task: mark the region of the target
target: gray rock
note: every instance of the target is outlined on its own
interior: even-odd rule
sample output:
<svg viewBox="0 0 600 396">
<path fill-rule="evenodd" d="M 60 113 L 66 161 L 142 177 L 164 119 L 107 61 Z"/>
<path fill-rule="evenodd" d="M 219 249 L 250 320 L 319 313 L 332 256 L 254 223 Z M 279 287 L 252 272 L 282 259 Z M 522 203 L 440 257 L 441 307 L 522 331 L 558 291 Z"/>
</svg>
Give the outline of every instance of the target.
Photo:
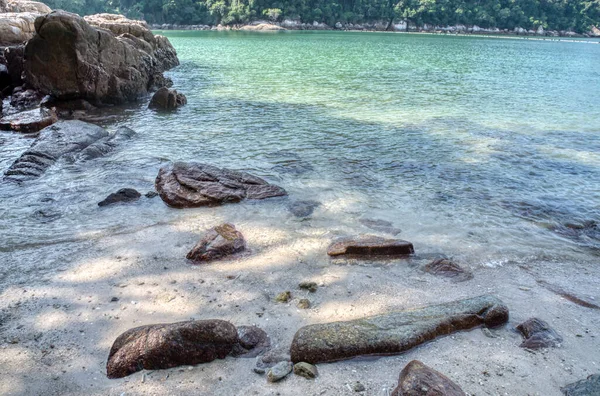
<svg viewBox="0 0 600 396">
<path fill-rule="evenodd" d="M 293 366 L 292 362 L 287 361 L 283 361 L 278 363 L 267 371 L 267 381 L 272 383 L 277 382 L 284 378 L 292 372 Z"/>
<path fill-rule="evenodd" d="M 563 340 L 561 336 L 552 329 L 548 323 L 538 318 L 530 318 L 516 327 L 519 332 L 526 338 L 520 346 L 524 348 L 535 349 L 554 347 L 560 346 Z"/>
<path fill-rule="evenodd" d="M 289 211 L 295 216 L 299 218 L 309 217 L 314 211 L 314 209 L 321 205 L 318 201 L 308 200 L 306 201 L 296 201 L 291 203 L 288 207 Z"/>
<path fill-rule="evenodd" d="M 67 157 L 72 161 L 86 161 L 101 157 L 106 155 L 117 148 L 121 144 L 133 138 L 136 134 L 136 132 L 129 128 L 121 125 L 116 132 L 93 143 L 78 153 Z"/>
<path fill-rule="evenodd" d="M 355 391 L 353 392 L 364 392 L 366 389 L 364 385 L 358 381 L 353 385 L 352 389 Z"/>
<path fill-rule="evenodd" d="M 197 262 L 207 262 L 218 259 L 243 251 L 245 248 L 245 241 L 243 236 L 231 223 L 224 223 L 209 230 L 186 256 L 187 259 Z"/>
<path fill-rule="evenodd" d="M 421 362 L 417 360 L 413 360 L 401 371 L 397 388 L 392 392 L 391 396 L 402 396 L 406 395 L 415 396 L 430 396 L 434 395 L 453 396 L 467 396 L 460 387 L 443 374 L 425 365 Z"/>
<path fill-rule="evenodd" d="M 294 365 L 294 366 L 293 370 L 295 374 L 304 377 L 308 379 L 312 379 L 318 376 L 318 372 L 317 367 L 311 364 L 304 362 L 299 362 Z"/>
<path fill-rule="evenodd" d="M 367 235 L 353 238 L 343 238 L 333 242 L 328 249 L 328 255 L 333 256 L 347 255 L 364 256 L 403 256 L 413 254 L 414 250 L 412 243 L 404 240 L 396 239 L 387 239 L 376 236 L 371 236 Z"/>
<path fill-rule="evenodd" d="M 167 324 L 160 324 L 143 326 L 131 329 L 120 335 L 114 342 L 109 354 L 107 365 L 107 377 L 112 378 L 121 378 L 144 369 L 150 370 L 163 369 L 184 365 L 192 365 L 224 358 L 229 354 L 238 340 L 237 330 L 231 323 L 221 320 L 200 320 Z"/>
<path fill-rule="evenodd" d="M 115 193 L 110 194 L 109 196 L 102 201 L 97 204 L 101 207 L 117 203 L 137 201 L 141 196 L 139 192 L 134 189 L 129 188 L 121 189 Z"/>
<path fill-rule="evenodd" d="M 394 236 L 401 233 L 401 229 L 394 227 L 392 223 L 388 221 L 377 219 L 360 219 L 359 222 L 363 225 L 373 230 L 382 232 L 390 234 Z"/>
<path fill-rule="evenodd" d="M 587 377 L 587 379 L 578 381 L 561 388 L 565 396 L 600 396 L 600 374 L 595 374 Z"/>
<path fill-rule="evenodd" d="M 238 343 L 234 348 L 232 352 L 232 356 L 247 358 L 255 357 L 267 351 L 270 346 L 270 340 L 265 331 L 255 326 L 237 326 L 238 338 Z"/>
<path fill-rule="evenodd" d="M 309 309 L 311 306 L 310 301 L 307 299 L 300 299 L 297 305 L 298 308 L 303 309 Z"/>
<path fill-rule="evenodd" d="M 155 182 L 156 188 L 162 200 L 171 207 L 182 208 L 218 205 L 231 202 L 238 202 L 244 199 L 262 199 L 286 195 L 286 191 L 282 188 L 268 183 L 264 180 L 248 173 L 219 168 L 206 164 L 177 162 L 161 168 Z"/>
<path fill-rule="evenodd" d="M 487 295 L 418 309 L 397 312 L 348 321 L 309 325 L 301 328 L 295 334 L 290 350 L 292 362 L 307 362 L 313 364 L 353 358 L 358 356 L 367 355 L 398 354 L 440 336 L 463 330 L 467 330 L 482 325 L 493 327 L 506 323 L 508 319 L 508 308 L 496 297 Z"/>
<path fill-rule="evenodd" d="M 308 281 L 304 281 L 299 283 L 299 288 L 307 290 L 314 293 L 315 292 L 318 290 L 318 286 L 316 282 Z"/>
<path fill-rule="evenodd" d="M 41 131 L 39 136 L 33 143 L 30 148 L 23 153 L 9 168 L 4 174 L 4 179 L 7 180 L 20 182 L 34 179 L 40 176 L 61 157 L 77 154 L 95 142 L 110 135 L 104 128 L 91 124 L 80 121 L 60 121 L 55 124 L 45 128 Z"/>
</svg>

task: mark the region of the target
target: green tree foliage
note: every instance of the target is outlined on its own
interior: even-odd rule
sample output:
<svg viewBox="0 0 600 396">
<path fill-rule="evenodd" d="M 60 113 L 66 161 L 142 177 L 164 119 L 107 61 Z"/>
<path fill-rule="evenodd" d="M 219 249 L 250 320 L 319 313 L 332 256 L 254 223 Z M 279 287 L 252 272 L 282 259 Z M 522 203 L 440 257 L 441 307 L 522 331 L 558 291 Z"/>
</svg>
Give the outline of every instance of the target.
<svg viewBox="0 0 600 396">
<path fill-rule="evenodd" d="M 292 19 L 310 23 L 317 21 L 332 25 L 338 22 L 349 23 L 384 22 L 389 25 L 395 21 L 407 20 L 418 26 L 428 25 L 477 25 L 484 28 L 494 27 L 512 29 L 519 27 L 536 30 L 541 25 L 544 29 L 563 30 L 573 30 L 577 32 L 587 32 L 591 27 L 600 25 L 600 0 L 42 0 L 54 9 L 63 9 L 81 14 L 90 14 L 102 12 L 119 12 L 133 18 L 144 19 L 151 23 L 200 24 L 240 24 L 263 18 L 273 21 Z"/>
</svg>

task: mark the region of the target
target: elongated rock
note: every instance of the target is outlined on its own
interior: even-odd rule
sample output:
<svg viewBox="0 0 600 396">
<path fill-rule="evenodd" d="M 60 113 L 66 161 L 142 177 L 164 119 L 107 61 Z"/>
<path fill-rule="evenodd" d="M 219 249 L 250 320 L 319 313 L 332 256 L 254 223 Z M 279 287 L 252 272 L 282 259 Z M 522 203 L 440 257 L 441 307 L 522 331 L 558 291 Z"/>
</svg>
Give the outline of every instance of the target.
<svg viewBox="0 0 600 396">
<path fill-rule="evenodd" d="M 4 180 L 21 181 L 32 180 L 40 176 L 61 157 L 69 155 L 75 155 L 100 139 L 110 136 L 104 128 L 91 124 L 80 121 L 60 121 L 40 131 L 39 137 L 34 142 L 29 149 L 24 152 L 10 167 L 5 173 Z"/>
<path fill-rule="evenodd" d="M 268 183 L 260 178 L 244 172 L 218 168 L 210 165 L 190 162 L 190 163 L 178 162 L 164 166 L 160 169 L 155 183 L 157 191 L 164 202 L 171 207 L 182 208 L 220 205 L 229 202 L 238 202 L 244 199 L 262 199 L 286 195 L 286 191 L 282 188 Z"/>
<path fill-rule="evenodd" d="M 443 374 L 429 367 L 417 360 L 413 360 L 401 371 L 397 388 L 392 392 L 391 396 L 460 396 L 466 396 L 460 387 Z"/>
<path fill-rule="evenodd" d="M 370 236 L 368 235 L 355 238 L 343 238 L 332 243 L 328 249 L 328 255 L 333 256 L 348 255 L 371 256 L 383 255 L 388 256 L 405 255 L 414 254 L 414 249 L 412 243 L 404 240 L 396 239 L 388 239 L 376 236 Z"/>
<path fill-rule="evenodd" d="M 227 321 L 219 320 L 199 320 L 166 324 L 160 324 L 143 326 L 131 329 L 120 335 L 115 341 L 110 351 L 107 364 L 107 377 L 112 378 L 121 378 L 144 369 L 150 370 L 171 368 L 182 365 L 191 365 L 208 362 L 226 357 L 238 342 L 238 334 L 235 326 Z"/>
<path fill-rule="evenodd" d="M 379 355 L 400 353 L 440 336 L 482 325 L 493 327 L 506 323 L 508 319 L 508 308 L 496 297 L 487 295 L 411 310 L 397 312 L 354 320 L 311 325 L 300 328 L 296 333 L 292 342 L 290 353 L 293 362 L 307 362 L 312 364 L 347 359 L 363 355 Z"/>
</svg>

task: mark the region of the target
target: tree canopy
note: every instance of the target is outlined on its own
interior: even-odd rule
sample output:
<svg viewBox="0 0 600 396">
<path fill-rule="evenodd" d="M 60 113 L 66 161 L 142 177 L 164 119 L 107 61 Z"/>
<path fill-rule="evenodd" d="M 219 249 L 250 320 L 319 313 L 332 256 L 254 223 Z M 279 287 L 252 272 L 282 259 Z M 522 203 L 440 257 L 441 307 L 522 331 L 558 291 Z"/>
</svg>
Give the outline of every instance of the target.
<svg viewBox="0 0 600 396">
<path fill-rule="evenodd" d="M 485 28 L 513 29 L 517 27 L 536 29 L 541 25 L 544 29 L 571 30 L 582 33 L 590 30 L 591 26 L 600 25 L 600 0 L 41 0 L 54 9 L 62 9 L 83 15 L 103 12 L 122 13 L 131 18 L 144 19 L 150 23 L 226 25 L 247 23 L 254 20 L 265 19 L 276 21 L 292 19 L 310 23 L 315 21 L 333 25 L 337 22 L 356 23 L 409 20 L 418 26 L 425 24 L 438 25 L 476 25 Z"/>
</svg>

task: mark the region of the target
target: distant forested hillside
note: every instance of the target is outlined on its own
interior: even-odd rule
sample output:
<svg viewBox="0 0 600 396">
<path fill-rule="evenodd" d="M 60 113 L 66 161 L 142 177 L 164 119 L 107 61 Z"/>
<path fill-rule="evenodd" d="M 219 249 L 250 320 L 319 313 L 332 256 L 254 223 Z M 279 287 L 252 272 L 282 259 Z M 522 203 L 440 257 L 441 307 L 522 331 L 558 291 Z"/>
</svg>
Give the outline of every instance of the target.
<svg viewBox="0 0 600 396">
<path fill-rule="evenodd" d="M 513 29 L 517 27 L 535 29 L 541 26 L 545 29 L 562 30 L 571 30 L 582 33 L 589 31 L 591 26 L 600 24 L 600 0 L 42 0 L 54 9 L 63 9 L 81 14 L 90 14 L 102 12 L 122 13 L 132 18 L 144 19 L 150 23 L 226 25 L 246 23 L 258 19 L 269 19 L 273 21 L 292 19 L 304 22 L 322 22 L 332 26 L 337 22 L 354 23 L 409 20 L 418 26 L 425 24 L 442 25 L 476 25 L 485 28 Z"/>
</svg>

